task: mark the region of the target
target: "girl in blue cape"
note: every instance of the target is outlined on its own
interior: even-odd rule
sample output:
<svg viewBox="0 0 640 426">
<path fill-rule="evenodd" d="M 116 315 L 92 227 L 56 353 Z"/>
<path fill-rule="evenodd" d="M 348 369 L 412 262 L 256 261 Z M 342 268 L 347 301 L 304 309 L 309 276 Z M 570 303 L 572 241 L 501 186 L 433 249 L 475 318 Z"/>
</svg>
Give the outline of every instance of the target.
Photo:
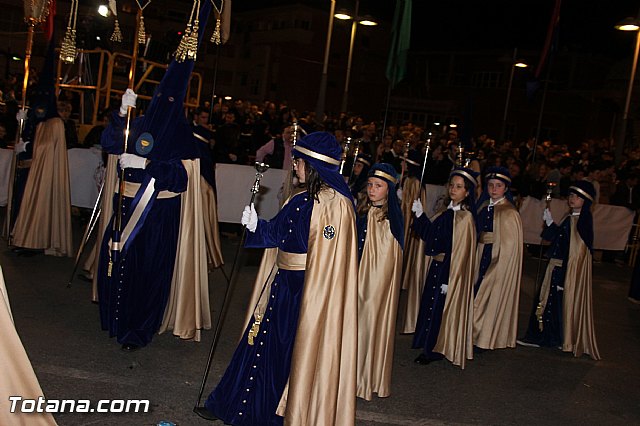
<svg viewBox="0 0 640 426">
<path fill-rule="evenodd" d="M 474 195 L 477 173 L 465 168 L 456 168 L 451 172 L 448 185 L 448 193 L 450 201 L 447 208 L 431 219 L 427 218 L 419 200 L 414 201 L 413 208 L 415 215 L 414 230 L 425 242 L 425 255 L 432 257 L 425 284 L 412 347 L 422 349 L 422 353 L 415 359 L 415 363 L 423 365 L 445 357 L 454 364 L 464 368 L 467 359 L 473 359 L 472 341 L 474 252 L 476 243 L 476 234 L 474 216 Z"/>
<path fill-rule="evenodd" d="M 585 353 L 595 360 L 600 360 L 595 334 L 593 315 L 592 288 L 593 219 L 590 211 L 596 192 L 592 184 L 585 180 L 574 183 L 570 188 L 568 203 L 571 210 L 559 226 L 555 224 L 549 210 L 544 211 L 545 228 L 541 236 L 552 243 L 546 254 L 550 259 L 530 321 L 525 338 L 518 341 L 520 345 L 537 347 L 541 346 L 558 347 L 563 351 L 572 352 L 577 358 Z"/>
</svg>

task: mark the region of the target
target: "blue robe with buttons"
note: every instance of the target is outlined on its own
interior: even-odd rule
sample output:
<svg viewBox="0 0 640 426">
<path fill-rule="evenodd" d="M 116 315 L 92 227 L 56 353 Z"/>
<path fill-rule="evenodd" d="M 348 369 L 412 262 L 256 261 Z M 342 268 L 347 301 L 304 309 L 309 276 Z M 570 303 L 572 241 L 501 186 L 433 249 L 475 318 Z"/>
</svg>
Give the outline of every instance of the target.
<svg viewBox="0 0 640 426">
<path fill-rule="evenodd" d="M 434 256 L 444 252 L 443 262 L 432 259 L 427 276 L 422 296 L 412 347 L 415 349 L 422 348 L 425 355 L 430 359 L 441 359 L 443 355 L 432 351 L 438 339 L 446 299 L 446 295 L 441 293 L 441 285 L 448 284 L 452 249 L 454 210 L 448 209 L 431 221 L 424 214 L 414 220 L 413 229 L 425 242 L 425 256 Z"/>
<path fill-rule="evenodd" d="M 209 412 L 226 423 L 236 425 L 283 425 L 283 417 L 276 415 L 276 410 L 288 379 L 289 375 L 293 345 L 295 340 L 305 275 L 305 271 L 294 271 L 279 269 L 271 286 L 269 299 L 259 331 L 253 345 L 248 345 L 248 335 L 253 323 L 248 324 L 230 363 L 220 382 L 207 399 L 205 406 Z M 289 253 L 307 253 L 310 223 L 313 205 L 306 191 L 293 197 L 271 221 L 259 220 L 255 233 L 247 232 L 246 248 L 276 248 Z"/>
<path fill-rule="evenodd" d="M 101 247 L 98 271 L 98 290 L 101 325 L 103 330 L 108 330 L 111 337 L 116 336 L 118 343 L 145 346 L 151 341 L 161 324 L 170 291 L 178 239 L 180 220 L 181 196 L 155 200 L 139 232 L 131 242 L 129 248 L 112 267 L 112 275 L 108 276 L 108 266 L 110 259 L 109 241 L 112 237 L 114 214 L 105 232 Z M 174 192 L 182 192 L 186 190 L 188 177 L 180 158 L 165 160 L 152 160 L 145 169 L 126 169 L 125 177 L 127 182 L 141 183 L 148 175 L 156 179 L 155 188 L 159 191 L 166 190 Z M 122 139 L 124 119 L 116 114 L 112 115 L 111 124 L 103 131 L 102 141 L 103 149 L 111 154 L 122 154 Z M 122 200 L 122 220 L 123 228 L 132 212 L 130 208 L 133 198 L 124 196 Z M 114 211 L 118 205 L 119 195 L 115 194 L 113 200 Z M 135 153 L 134 143 L 129 143 L 128 152 Z"/>
<path fill-rule="evenodd" d="M 543 331 L 540 331 L 536 314 L 536 309 L 538 305 L 538 298 L 535 300 L 526 335 L 525 341 L 548 347 L 556 347 L 562 345 L 563 341 L 562 319 L 563 311 L 563 291 L 559 291 L 558 287 L 563 287 L 566 273 L 566 265 L 568 260 L 571 237 L 571 216 L 567 216 L 559 226 L 553 223 L 542 231 L 542 238 L 552 242 L 546 254 L 548 258 L 563 259 L 563 267 L 554 267 L 552 274 L 548 297 L 543 316 Z"/>
<path fill-rule="evenodd" d="M 492 256 L 493 244 L 484 244 L 483 250 L 480 262 L 478 277 L 476 282 L 474 285 L 474 295 L 476 295 L 479 289 L 483 279 L 491 263 Z M 478 213 L 476 218 L 478 235 L 482 232 L 493 232 L 494 216 L 494 208 L 483 207 Z"/>
</svg>

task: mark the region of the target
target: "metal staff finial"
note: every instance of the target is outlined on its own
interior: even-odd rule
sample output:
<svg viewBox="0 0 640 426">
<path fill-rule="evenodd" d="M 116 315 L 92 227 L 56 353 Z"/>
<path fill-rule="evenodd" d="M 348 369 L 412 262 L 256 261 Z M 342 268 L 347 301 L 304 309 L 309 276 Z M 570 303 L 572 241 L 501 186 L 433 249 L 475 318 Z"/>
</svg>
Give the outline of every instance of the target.
<svg viewBox="0 0 640 426">
<path fill-rule="evenodd" d="M 431 132 L 429 132 L 429 136 L 426 141 L 425 146 L 426 146 L 424 158 L 423 163 L 423 167 L 422 169 L 420 182 L 422 185 L 424 178 L 426 167 L 428 157 L 430 149 L 431 137 Z"/>
<path fill-rule="evenodd" d="M 347 155 L 350 149 L 350 146 L 352 138 L 349 135 L 343 148 L 342 159 L 340 167 L 339 172 L 342 175 L 347 158 Z"/>
</svg>

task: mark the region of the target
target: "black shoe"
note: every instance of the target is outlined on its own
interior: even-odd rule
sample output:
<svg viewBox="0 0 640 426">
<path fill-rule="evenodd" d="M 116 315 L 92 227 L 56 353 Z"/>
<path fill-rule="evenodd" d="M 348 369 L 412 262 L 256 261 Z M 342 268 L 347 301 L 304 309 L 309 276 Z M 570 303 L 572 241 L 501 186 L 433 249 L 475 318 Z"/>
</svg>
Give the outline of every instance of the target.
<svg viewBox="0 0 640 426">
<path fill-rule="evenodd" d="M 194 407 L 193 412 L 199 416 L 204 419 L 213 421 L 214 420 L 218 420 L 218 418 L 216 417 L 204 407 Z"/>
<path fill-rule="evenodd" d="M 414 359 L 414 361 L 416 364 L 423 365 L 428 365 L 431 361 L 431 360 L 426 354 L 422 353 L 418 356 L 418 357 Z"/>
<path fill-rule="evenodd" d="M 126 344 L 122 344 L 122 350 L 128 352 L 133 352 L 138 350 L 139 348 L 140 350 L 140 346 L 134 344 L 124 343 Z"/>
</svg>

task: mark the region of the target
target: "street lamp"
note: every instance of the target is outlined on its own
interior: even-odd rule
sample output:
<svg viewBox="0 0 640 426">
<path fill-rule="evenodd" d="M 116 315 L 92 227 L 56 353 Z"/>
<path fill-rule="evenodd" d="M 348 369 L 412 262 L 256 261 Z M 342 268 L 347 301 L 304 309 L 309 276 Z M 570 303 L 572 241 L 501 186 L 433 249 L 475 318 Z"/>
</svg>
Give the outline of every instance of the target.
<svg viewBox="0 0 640 426">
<path fill-rule="evenodd" d="M 341 111 L 345 112 L 347 111 L 349 87 L 354 44 L 356 35 L 357 25 L 359 24 L 367 26 L 374 26 L 379 24 L 367 16 L 361 17 L 358 16 L 359 10 L 359 0 L 356 0 L 354 18 L 345 13 L 336 14 L 335 17 L 342 20 L 353 19 L 351 32 L 346 74 L 345 83 L 341 106 Z"/>
<path fill-rule="evenodd" d="M 517 68 L 524 68 L 528 67 L 528 64 L 517 60 L 517 48 L 514 48 L 514 52 L 511 61 L 511 68 L 509 81 L 508 85 L 504 111 L 500 135 L 500 141 L 504 142 L 506 130 L 506 126 L 509 106 L 510 102 L 511 93 L 515 70 Z"/>
<path fill-rule="evenodd" d="M 626 131 L 628 123 L 628 115 L 635 75 L 636 73 L 638 58 L 640 47 L 640 20 L 636 18 L 628 17 L 616 25 L 615 28 L 622 31 L 636 31 L 637 33 L 634 54 L 629 81 L 621 126 L 619 132 L 619 136 L 616 143 L 615 156 L 615 161 L 618 166 L 622 159 L 626 136 Z"/>
</svg>

